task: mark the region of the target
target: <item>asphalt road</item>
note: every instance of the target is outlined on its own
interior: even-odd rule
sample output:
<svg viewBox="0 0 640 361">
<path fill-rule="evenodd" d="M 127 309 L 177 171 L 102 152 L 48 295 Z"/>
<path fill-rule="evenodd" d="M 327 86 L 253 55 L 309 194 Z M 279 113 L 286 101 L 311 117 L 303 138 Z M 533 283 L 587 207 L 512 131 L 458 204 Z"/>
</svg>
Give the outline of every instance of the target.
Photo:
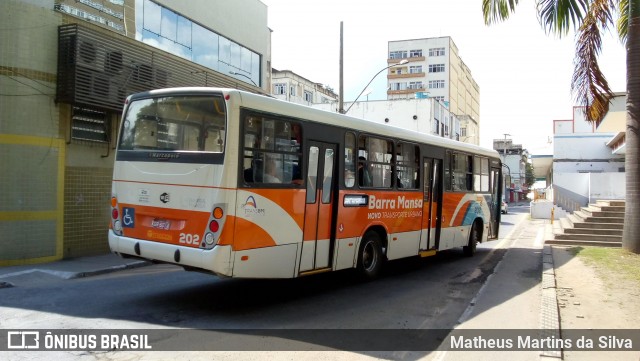
<svg viewBox="0 0 640 361">
<path fill-rule="evenodd" d="M 387 263 L 381 278 L 372 282 L 359 282 L 349 270 L 289 280 L 248 280 L 224 279 L 209 275 L 187 272 L 178 267 L 167 265 L 157 265 L 81 279 L 63 280 L 47 275 L 29 279 L 15 280 L 16 287 L 0 289 L 0 327 L 6 329 L 88 329 L 171 328 L 226 329 L 452 329 L 504 253 L 507 248 L 496 248 L 499 240 L 479 245 L 475 257 L 465 258 L 461 249 L 442 252 L 432 258 L 399 260 Z M 502 219 L 500 238 L 504 238 L 528 211 L 526 207 L 512 207 Z"/>
</svg>

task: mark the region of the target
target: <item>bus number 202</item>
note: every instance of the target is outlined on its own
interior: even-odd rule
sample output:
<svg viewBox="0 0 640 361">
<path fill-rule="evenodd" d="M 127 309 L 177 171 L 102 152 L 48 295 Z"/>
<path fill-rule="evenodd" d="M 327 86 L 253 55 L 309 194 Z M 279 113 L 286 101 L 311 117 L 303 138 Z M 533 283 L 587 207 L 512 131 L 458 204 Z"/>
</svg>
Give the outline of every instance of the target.
<svg viewBox="0 0 640 361">
<path fill-rule="evenodd" d="M 195 234 L 190 234 L 180 233 L 179 243 L 191 245 L 199 245 L 199 235 Z"/>
</svg>

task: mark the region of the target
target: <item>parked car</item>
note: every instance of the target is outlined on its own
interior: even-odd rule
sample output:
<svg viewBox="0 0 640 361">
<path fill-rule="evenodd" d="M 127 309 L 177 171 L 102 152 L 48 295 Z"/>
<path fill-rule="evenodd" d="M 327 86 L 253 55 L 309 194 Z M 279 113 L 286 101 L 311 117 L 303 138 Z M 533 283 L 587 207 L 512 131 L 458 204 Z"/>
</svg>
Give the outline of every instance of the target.
<svg viewBox="0 0 640 361">
<path fill-rule="evenodd" d="M 501 213 L 503 214 L 507 214 L 508 212 L 508 204 L 506 202 L 502 201 L 501 206 Z"/>
</svg>

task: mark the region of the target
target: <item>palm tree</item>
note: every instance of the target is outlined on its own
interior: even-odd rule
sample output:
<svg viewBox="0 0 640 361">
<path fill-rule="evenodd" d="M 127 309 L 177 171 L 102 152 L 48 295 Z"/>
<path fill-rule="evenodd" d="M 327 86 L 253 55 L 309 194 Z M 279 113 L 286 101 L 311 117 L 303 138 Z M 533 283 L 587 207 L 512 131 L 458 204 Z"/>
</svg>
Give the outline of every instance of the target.
<svg viewBox="0 0 640 361">
<path fill-rule="evenodd" d="M 537 10 L 540 23 L 547 33 L 553 33 L 559 36 L 567 35 L 572 28 L 576 30 L 576 50 L 571 88 L 578 102 L 586 108 L 585 113 L 587 120 L 594 122 L 598 125 L 607 113 L 610 100 L 613 94 L 598 64 L 598 56 L 601 50 L 602 33 L 615 25 L 621 40 L 625 44 L 627 55 L 626 152 L 625 161 L 626 183 L 626 202 L 622 245 L 624 249 L 640 254 L 640 0 L 537 0 Z M 482 6 L 485 23 L 489 25 L 496 22 L 506 20 L 515 9 L 520 0 L 482 0 Z M 614 22 L 614 15 L 618 15 L 618 19 Z"/>
</svg>

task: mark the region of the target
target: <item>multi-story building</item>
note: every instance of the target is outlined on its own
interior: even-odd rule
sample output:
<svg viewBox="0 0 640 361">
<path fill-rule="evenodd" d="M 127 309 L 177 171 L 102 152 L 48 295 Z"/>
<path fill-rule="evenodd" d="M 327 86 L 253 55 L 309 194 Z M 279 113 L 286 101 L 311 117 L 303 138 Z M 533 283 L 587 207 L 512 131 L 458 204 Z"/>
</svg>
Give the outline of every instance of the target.
<svg viewBox="0 0 640 361">
<path fill-rule="evenodd" d="M 278 99 L 300 104 L 309 105 L 317 103 L 327 103 L 337 101 L 338 95 L 330 88 L 322 84 L 313 82 L 289 70 L 284 70 L 280 71 L 272 68 L 272 85 L 271 94 Z"/>
<path fill-rule="evenodd" d="M 457 47 L 451 37 L 431 38 L 393 41 L 388 42 L 388 57 L 387 61 L 389 65 L 399 63 L 403 60 L 407 60 L 407 63 L 389 68 L 387 98 L 391 100 L 413 97 L 429 97 L 437 99 L 447 106 L 450 112 L 459 116 L 464 116 L 462 127 L 467 128 L 467 122 L 477 125 L 479 130 L 479 87 L 473 78 L 470 70 L 461 59 Z M 479 133 L 475 136 L 479 140 Z M 467 129 L 467 132 L 476 130 Z"/>
<path fill-rule="evenodd" d="M 0 156 L 2 167 L 0 177 L 0 266 L 44 261 L 108 252 L 107 233 L 115 141 L 120 114 L 127 94 L 156 88 L 178 86 L 216 86 L 237 88 L 266 94 L 270 88 L 270 30 L 267 25 L 267 7 L 259 0 L 236 2 L 196 0 L 2 0 L 0 4 L 1 41 L 0 46 Z"/>
<path fill-rule="evenodd" d="M 505 183 L 504 195 L 504 199 L 509 202 L 525 200 L 528 192 L 528 186 L 526 183 L 526 164 L 528 161 L 528 151 L 523 148 L 521 144 L 513 144 L 513 140 L 505 138 L 503 139 L 493 139 L 493 149 L 499 152 L 505 169 L 503 171 Z"/>
</svg>

